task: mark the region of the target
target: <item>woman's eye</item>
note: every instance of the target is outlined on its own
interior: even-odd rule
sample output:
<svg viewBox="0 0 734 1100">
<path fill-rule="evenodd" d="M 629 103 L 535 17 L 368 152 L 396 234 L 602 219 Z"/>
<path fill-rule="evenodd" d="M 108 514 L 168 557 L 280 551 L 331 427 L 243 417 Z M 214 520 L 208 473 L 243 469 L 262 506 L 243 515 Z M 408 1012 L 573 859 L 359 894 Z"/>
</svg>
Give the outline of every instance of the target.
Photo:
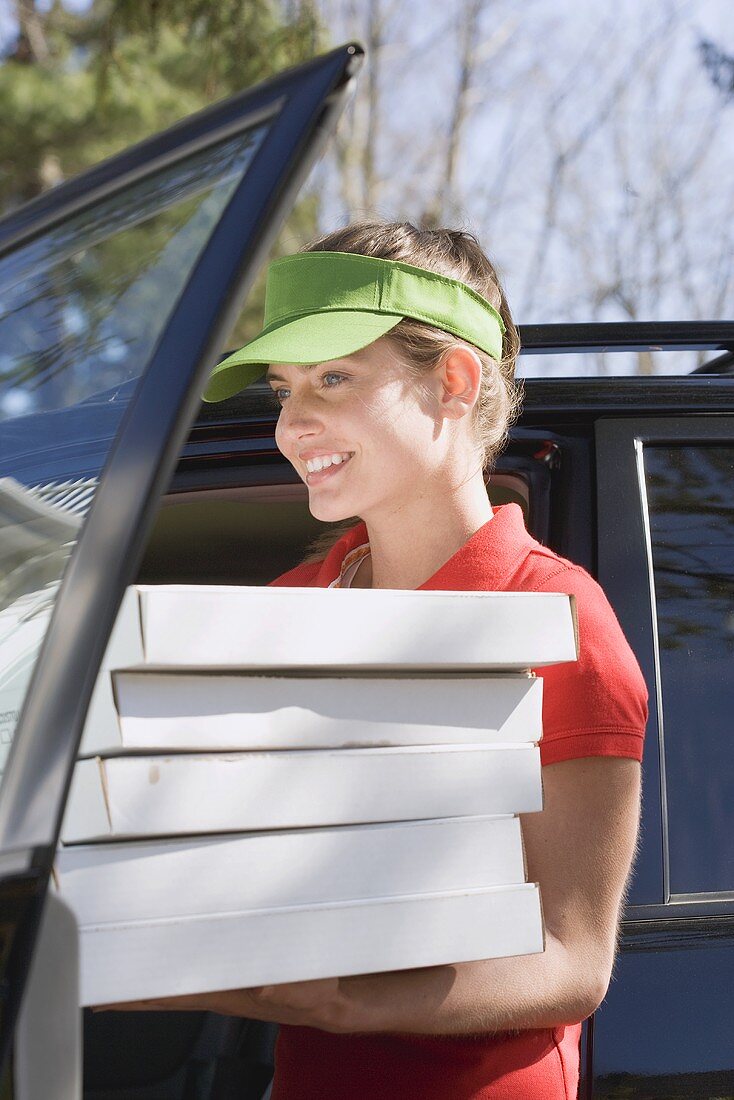
<svg viewBox="0 0 734 1100">
<path fill-rule="evenodd" d="M 336 372 L 327 372 L 321 378 L 322 385 L 326 388 L 334 388 L 344 381 L 346 376 Z M 271 390 L 272 395 L 277 405 L 282 407 L 286 399 L 290 397 L 291 393 L 290 389 L 286 387 L 272 387 Z"/>
</svg>

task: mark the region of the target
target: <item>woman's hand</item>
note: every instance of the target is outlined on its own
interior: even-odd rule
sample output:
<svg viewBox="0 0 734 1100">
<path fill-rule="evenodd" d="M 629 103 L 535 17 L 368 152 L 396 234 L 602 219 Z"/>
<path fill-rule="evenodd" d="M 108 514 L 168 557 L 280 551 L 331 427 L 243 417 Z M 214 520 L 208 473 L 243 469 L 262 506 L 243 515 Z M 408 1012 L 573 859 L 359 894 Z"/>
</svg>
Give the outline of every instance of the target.
<svg viewBox="0 0 734 1100">
<path fill-rule="evenodd" d="M 315 980 L 222 991 L 204 994 L 195 994 L 96 1006 L 92 1011 L 206 1011 L 279 1023 L 316 1027 L 324 1030 L 337 1032 L 343 1029 L 340 1018 L 344 1015 L 344 1003 L 340 991 L 338 978 Z"/>
</svg>

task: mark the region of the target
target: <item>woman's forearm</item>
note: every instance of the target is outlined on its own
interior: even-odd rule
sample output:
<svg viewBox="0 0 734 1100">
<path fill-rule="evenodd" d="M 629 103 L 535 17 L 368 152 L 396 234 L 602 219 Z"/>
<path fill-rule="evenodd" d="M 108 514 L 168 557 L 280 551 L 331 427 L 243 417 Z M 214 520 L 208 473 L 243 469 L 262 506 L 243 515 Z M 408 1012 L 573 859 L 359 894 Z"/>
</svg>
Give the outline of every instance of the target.
<svg viewBox="0 0 734 1100">
<path fill-rule="evenodd" d="M 541 954 L 341 979 L 339 983 L 339 1030 L 347 1032 L 403 1032 L 423 1034 L 463 1034 L 556 1026 L 579 1021 L 592 1013 L 604 995 L 608 978 L 600 959 L 572 954 L 557 940 L 548 936 L 545 952 Z"/>
</svg>

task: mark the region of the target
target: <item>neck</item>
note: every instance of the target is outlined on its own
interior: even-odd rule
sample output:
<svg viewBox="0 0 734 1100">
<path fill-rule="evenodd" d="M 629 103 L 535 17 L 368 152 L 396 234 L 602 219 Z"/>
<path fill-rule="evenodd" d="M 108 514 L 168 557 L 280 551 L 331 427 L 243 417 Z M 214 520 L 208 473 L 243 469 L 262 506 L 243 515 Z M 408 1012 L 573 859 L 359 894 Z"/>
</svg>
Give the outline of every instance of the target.
<svg viewBox="0 0 734 1100">
<path fill-rule="evenodd" d="M 476 531 L 492 518 L 493 514 L 481 471 L 472 478 L 447 497 L 444 490 L 435 500 L 430 493 L 417 495 L 396 513 L 378 517 L 365 516 L 371 552 L 361 565 L 351 587 L 391 589 L 416 589 L 428 579 L 468 541 Z"/>
</svg>

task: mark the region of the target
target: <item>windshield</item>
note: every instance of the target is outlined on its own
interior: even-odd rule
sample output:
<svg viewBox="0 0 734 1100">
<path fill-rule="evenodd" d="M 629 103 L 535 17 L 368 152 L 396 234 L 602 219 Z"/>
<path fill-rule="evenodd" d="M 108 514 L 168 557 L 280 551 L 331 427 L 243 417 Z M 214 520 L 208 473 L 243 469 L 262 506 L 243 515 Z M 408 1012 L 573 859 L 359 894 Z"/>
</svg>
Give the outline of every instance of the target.
<svg viewBox="0 0 734 1100">
<path fill-rule="evenodd" d="M 4 766 L 31 675 L 67 562 L 81 531 L 122 416 L 193 267 L 267 131 L 267 122 L 145 177 L 108 198 L 69 217 L 0 260 L 0 772 Z"/>
</svg>

